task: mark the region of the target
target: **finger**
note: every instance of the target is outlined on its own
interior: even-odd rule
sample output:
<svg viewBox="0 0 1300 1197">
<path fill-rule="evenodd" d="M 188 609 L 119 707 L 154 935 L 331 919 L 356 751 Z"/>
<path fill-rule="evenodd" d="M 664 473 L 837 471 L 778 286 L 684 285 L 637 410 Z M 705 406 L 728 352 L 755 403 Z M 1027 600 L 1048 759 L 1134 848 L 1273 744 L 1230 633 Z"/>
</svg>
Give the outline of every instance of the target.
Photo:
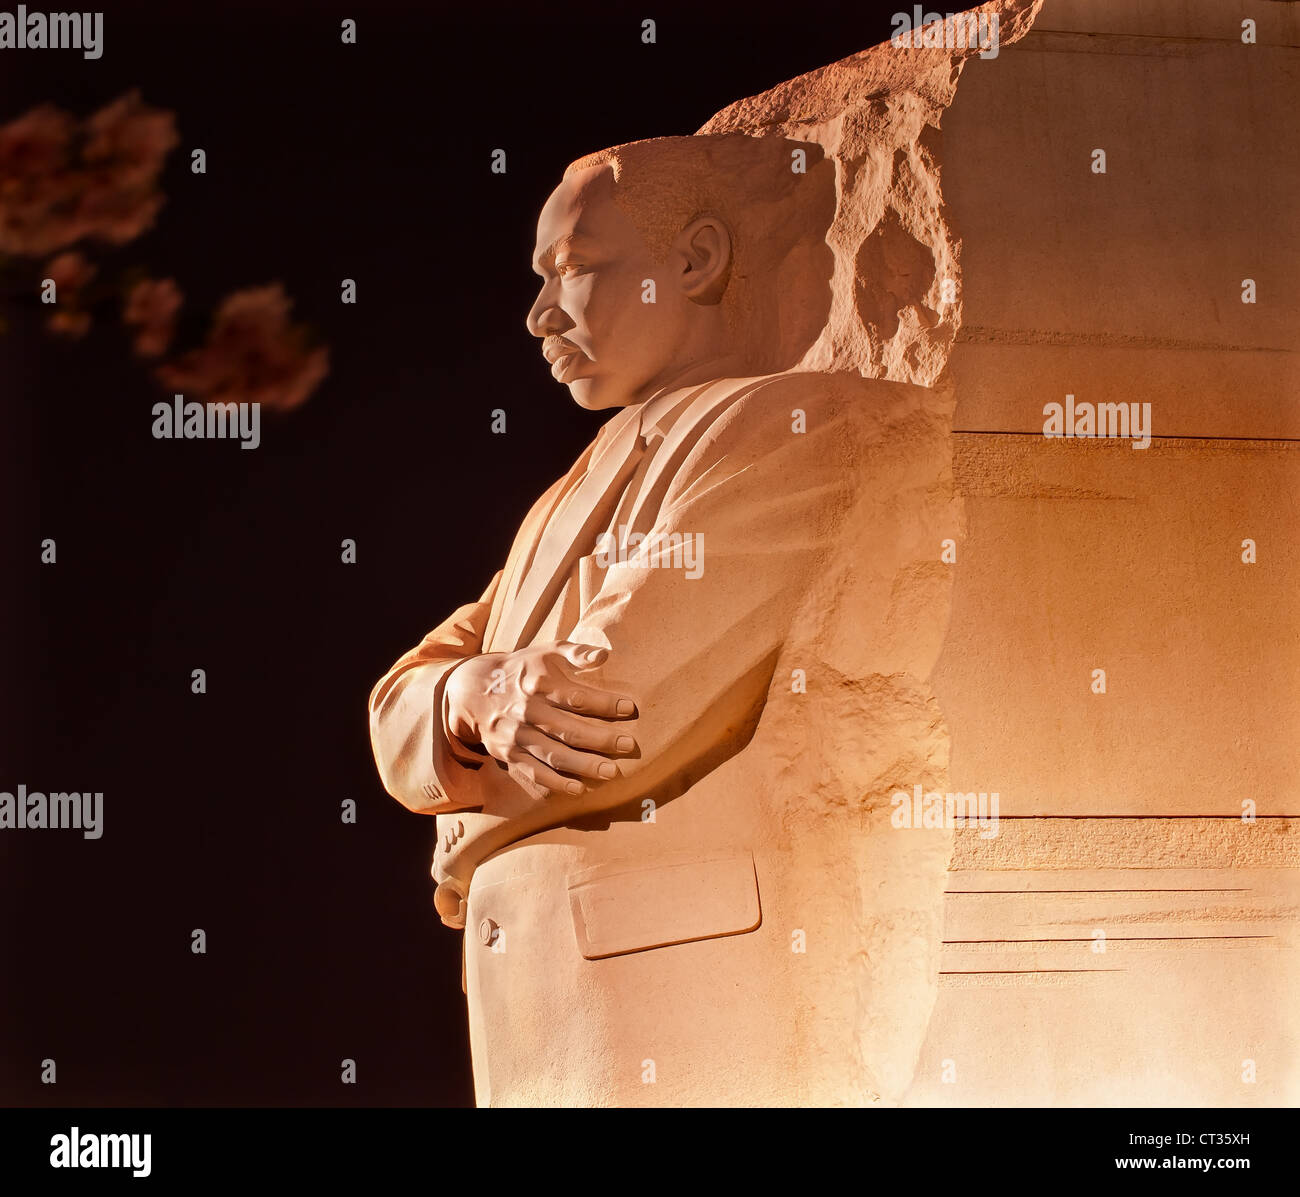
<svg viewBox="0 0 1300 1197">
<path fill-rule="evenodd" d="M 578 642 L 561 641 L 557 643 L 552 654 L 562 659 L 576 669 L 594 668 L 604 663 L 608 656 L 608 650 L 602 647 Z"/>
<path fill-rule="evenodd" d="M 557 679 L 550 687 L 539 692 L 553 705 L 581 715 L 606 719 L 626 719 L 634 717 L 637 713 L 636 703 L 628 695 L 597 688 L 566 679 Z"/>
<path fill-rule="evenodd" d="M 535 706 L 528 707 L 525 712 L 531 726 L 553 739 L 571 747 L 600 753 L 607 757 L 635 755 L 638 751 L 637 741 L 624 726 L 601 719 L 575 714 L 541 699 Z"/>
<path fill-rule="evenodd" d="M 551 792 L 578 796 L 587 789 L 581 781 L 564 777 L 523 748 L 516 748 L 510 755 L 509 769 L 512 776 L 521 777 L 528 783 L 524 788 L 537 797 L 545 797 Z"/>
<path fill-rule="evenodd" d="M 618 769 L 614 762 L 602 756 L 571 748 L 530 727 L 521 731 L 517 737 L 517 742 L 536 758 L 555 771 L 601 781 L 611 780 L 618 776 Z"/>
</svg>

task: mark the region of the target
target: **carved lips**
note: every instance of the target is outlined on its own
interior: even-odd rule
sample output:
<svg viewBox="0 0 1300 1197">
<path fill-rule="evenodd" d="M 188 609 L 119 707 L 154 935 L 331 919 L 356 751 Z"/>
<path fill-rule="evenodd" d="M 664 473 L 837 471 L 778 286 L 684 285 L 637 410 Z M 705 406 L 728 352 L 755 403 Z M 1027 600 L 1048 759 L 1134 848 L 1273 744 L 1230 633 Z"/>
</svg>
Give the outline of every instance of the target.
<svg viewBox="0 0 1300 1197">
<path fill-rule="evenodd" d="M 569 381 L 574 370 L 585 357 L 581 350 L 560 338 L 547 338 L 543 346 L 543 355 L 550 364 L 553 377 L 562 383 Z"/>
</svg>

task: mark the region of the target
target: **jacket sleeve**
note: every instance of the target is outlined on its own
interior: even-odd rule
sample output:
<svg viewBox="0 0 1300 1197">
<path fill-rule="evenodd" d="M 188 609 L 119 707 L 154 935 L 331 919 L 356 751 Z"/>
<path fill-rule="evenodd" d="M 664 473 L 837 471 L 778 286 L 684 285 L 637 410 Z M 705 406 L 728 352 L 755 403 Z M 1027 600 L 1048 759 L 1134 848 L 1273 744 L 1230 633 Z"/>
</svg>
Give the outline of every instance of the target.
<svg viewBox="0 0 1300 1197">
<path fill-rule="evenodd" d="M 435 814 L 483 804 L 481 765 L 491 758 L 460 745 L 446 730 L 444 703 L 446 679 L 459 664 L 482 651 L 484 632 L 502 575 L 499 570 L 478 602 L 461 607 L 393 665 L 373 689 L 369 701 L 369 725 L 373 753 L 384 788 L 413 812 Z"/>
</svg>

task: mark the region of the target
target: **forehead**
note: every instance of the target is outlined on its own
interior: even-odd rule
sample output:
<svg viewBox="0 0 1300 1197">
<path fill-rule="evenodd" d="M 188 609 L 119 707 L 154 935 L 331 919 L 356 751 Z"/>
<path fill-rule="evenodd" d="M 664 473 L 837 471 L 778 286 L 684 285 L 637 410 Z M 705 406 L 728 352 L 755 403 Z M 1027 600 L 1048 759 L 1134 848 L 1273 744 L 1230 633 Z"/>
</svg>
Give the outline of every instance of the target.
<svg viewBox="0 0 1300 1197">
<path fill-rule="evenodd" d="M 641 239 L 635 227 L 613 200 L 614 175 L 609 165 L 597 165 L 574 173 L 564 179 L 547 200 L 538 220 L 535 260 L 539 260 L 554 252 L 557 242 L 569 238 L 580 238 L 601 242 L 607 245 L 636 244 Z"/>
</svg>

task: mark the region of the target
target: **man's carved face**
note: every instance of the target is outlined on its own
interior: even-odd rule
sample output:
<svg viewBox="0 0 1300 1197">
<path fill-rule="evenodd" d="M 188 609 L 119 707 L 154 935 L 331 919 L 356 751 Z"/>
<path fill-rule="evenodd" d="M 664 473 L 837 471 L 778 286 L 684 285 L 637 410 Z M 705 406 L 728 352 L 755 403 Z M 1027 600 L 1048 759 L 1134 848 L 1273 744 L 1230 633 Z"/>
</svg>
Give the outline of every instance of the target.
<svg viewBox="0 0 1300 1197">
<path fill-rule="evenodd" d="M 548 200 L 539 219 L 533 266 L 544 282 L 526 321 L 530 333 L 544 339 L 542 347 L 556 379 L 568 385 L 576 402 L 592 411 L 623 406 L 646 399 L 690 365 L 699 340 L 695 306 L 672 284 L 672 269 L 655 261 L 639 230 L 613 200 L 614 173 L 602 164 L 579 171 L 565 179 Z M 654 302 L 646 302 L 648 280 L 655 282 Z"/>
</svg>

